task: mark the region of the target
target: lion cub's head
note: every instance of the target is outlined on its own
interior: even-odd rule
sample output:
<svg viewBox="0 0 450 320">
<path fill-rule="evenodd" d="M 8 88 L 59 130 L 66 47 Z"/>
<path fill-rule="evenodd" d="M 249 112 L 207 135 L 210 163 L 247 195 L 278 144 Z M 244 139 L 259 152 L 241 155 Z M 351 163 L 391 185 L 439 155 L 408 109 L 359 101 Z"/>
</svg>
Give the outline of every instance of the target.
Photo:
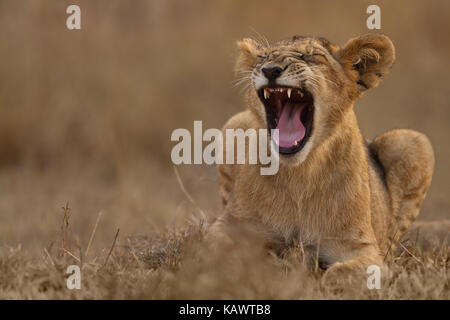
<svg viewBox="0 0 450 320">
<path fill-rule="evenodd" d="M 271 138 L 279 147 L 279 152 L 286 162 L 298 164 L 306 159 L 309 153 L 339 129 L 338 125 L 347 111 L 352 109 L 353 101 L 366 90 L 377 86 L 380 80 L 389 70 L 395 60 L 393 43 L 385 35 L 366 35 L 351 39 L 342 47 L 335 46 L 323 38 L 315 38 L 298 36 L 270 45 L 261 44 L 251 39 L 245 39 L 239 42 L 241 53 L 237 62 L 237 71 L 243 73 L 245 78 L 252 82 L 249 90 L 251 106 L 260 116 L 263 125 L 269 129 L 278 129 L 278 133 Z"/>
</svg>

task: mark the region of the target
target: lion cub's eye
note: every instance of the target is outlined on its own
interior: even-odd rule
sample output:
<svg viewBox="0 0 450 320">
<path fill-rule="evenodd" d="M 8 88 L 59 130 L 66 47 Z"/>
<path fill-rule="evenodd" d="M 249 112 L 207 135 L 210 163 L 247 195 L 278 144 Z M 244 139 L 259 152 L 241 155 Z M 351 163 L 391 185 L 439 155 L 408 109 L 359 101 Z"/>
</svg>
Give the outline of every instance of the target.
<svg viewBox="0 0 450 320">
<path fill-rule="evenodd" d="M 292 58 L 299 59 L 303 59 L 304 55 L 303 53 L 296 51 L 288 51 L 287 50 L 286 55 Z"/>
<path fill-rule="evenodd" d="M 314 53 L 310 55 L 305 55 L 303 59 L 306 62 L 317 64 L 323 64 L 327 63 L 327 60 L 323 54 L 318 53 Z"/>
<path fill-rule="evenodd" d="M 262 64 L 267 58 L 267 55 L 265 55 L 259 54 L 261 55 L 257 55 L 256 58 L 257 58 L 255 62 L 255 67 Z"/>
</svg>

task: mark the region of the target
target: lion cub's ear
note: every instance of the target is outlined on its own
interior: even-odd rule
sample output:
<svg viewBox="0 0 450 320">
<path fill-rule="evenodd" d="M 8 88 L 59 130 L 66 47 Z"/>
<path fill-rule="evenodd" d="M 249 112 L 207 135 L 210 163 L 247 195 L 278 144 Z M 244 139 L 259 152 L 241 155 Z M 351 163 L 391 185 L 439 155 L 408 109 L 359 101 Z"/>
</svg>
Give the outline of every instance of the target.
<svg viewBox="0 0 450 320">
<path fill-rule="evenodd" d="M 354 78 L 360 93 L 368 89 L 376 87 L 379 83 L 381 78 L 389 71 L 395 60 L 395 51 L 392 41 L 386 36 L 379 34 L 370 34 L 350 39 L 343 48 L 338 51 L 338 59 L 343 67 L 350 71 L 350 75 Z"/>
<path fill-rule="evenodd" d="M 246 38 L 237 43 L 240 49 L 240 53 L 237 59 L 236 66 L 236 71 L 240 71 L 251 70 L 255 64 L 259 53 L 261 49 L 261 45 L 252 39 Z"/>
</svg>

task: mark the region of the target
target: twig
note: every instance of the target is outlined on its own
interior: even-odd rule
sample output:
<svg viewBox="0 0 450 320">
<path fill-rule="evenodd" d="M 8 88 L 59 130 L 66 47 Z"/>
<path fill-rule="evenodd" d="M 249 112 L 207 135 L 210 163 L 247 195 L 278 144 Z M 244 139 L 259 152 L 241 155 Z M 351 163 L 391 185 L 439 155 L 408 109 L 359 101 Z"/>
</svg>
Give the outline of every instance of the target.
<svg viewBox="0 0 450 320">
<path fill-rule="evenodd" d="M 102 267 L 105 267 L 112 252 L 116 244 L 116 240 L 117 240 L 120 229 L 118 229 L 115 236 L 113 243 L 108 254 Z"/>
</svg>

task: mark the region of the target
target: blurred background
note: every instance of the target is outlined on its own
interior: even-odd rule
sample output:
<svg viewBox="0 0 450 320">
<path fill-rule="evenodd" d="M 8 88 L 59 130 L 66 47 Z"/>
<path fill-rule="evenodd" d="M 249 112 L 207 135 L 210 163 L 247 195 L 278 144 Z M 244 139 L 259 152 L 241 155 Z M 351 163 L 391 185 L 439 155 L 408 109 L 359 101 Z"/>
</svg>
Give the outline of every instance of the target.
<svg viewBox="0 0 450 320">
<path fill-rule="evenodd" d="M 367 139 L 394 128 L 410 128 L 426 133 L 434 144 L 436 156 L 436 169 L 432 185 L 419 219 L 430 220 L 450 218 L 450 147 L 450 44 L 448 37 L 450 26 L 450 1 L 279 1 L 135 0 L 131 1 L 109 0 L 83 1 L 41 0 L 0 0 L 0 245 L 19 246 L 34 254 L 41 254 L 44 247 L 57 238 L 63 216 L 61 207 L 68 203 L 71 209 L 71 228 L 83 244 L 87 243 L 98 214 L 103 212 L 93 244 L 100 249 L 110 245 L 119 227 L 122 243 L 128 234 L 147 234 L 153 230 L 180 226 L 191 214 L 198 215 L 200 210 L 211 218 L 221 210 L 214 166 L 182 166 L 177 168 L 183 185 L 195 203 L 189 200 L 178 182 L 170 158 L 172 131 L 177 128 L 193 129 L 193 120 L 203 120 L 203 128 L 221 128 L 228 118 L 243 108 L 243 95 L 239 88 L 233 87 L 233 69 L 237 40 L 262 34 L 271 42 L 296 34 L 322 36 L 337 44 L 344 44 L 348 38 L 370 32 L 366 27 L 366 9 L 371 3 L 381 6 L 381 32 L 389 36 L 396 46 L 397 60 L 390 74 L 378 88 L 367 93 L 355 104 L 360 126 Z M 66 7 L 74 3 L 81 7 L 82 30 L 69 31 L 66 27 Z"/>
</svg>

